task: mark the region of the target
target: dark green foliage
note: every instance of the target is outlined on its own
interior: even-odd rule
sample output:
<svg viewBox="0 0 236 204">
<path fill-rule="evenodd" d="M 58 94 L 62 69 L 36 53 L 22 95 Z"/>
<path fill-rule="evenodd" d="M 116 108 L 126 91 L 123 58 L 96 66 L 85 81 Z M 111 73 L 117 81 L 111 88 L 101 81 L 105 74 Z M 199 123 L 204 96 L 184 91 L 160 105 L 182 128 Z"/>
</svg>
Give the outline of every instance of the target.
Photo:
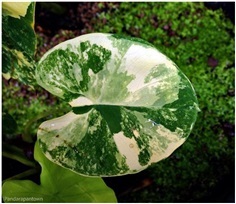
<svg viewBox="0 0 236 204">
<path fill-rule="evenodd" d="M 150 159 L 150 154 L 147 149 L 143 149 L 140 153 L 139 157 L 139 161 L 142 166 L 143 164 L 143 166 L 147 164 Z"/>
<path fill-rule="evenodd" d="M 81 58 L 83 59 L 80 59 L 82 62 L 81 66 L 85 69 L 92 69 L 94 73 L 97 73 L 103 69 L 105 63 L 109 60 L 111 55 L 111 51 L 104 48 L 95 44 L 93 45 L 91 45 L 89 41 L 85 41 L 87 42 L 82 42 L 80 46 L 81 52 L 83 52 L 87 53 L 88 57 L 88 60 L 84 59 L 84 57 Z"/>
<path fill-rule="evenodd" d="M 17 125 L 16 121 L 14 119 L 11 115 L 6 112 L 3 112 L 2 115 L 2 130 L 3 134 L 12 134 L 16 131 Z"/>
<path fill-rule="evenodd" d="M 234 171 L 234 66 L 234 26 L 229 20 L 225 18 L 222 10 L 213 11 L 206 8 L 203 3 L 172 3 L 156 2 L 146 3 L 124 3 L 107 5 L 100 2 L 100 7 L 107 10 L 101 13 L 96 21 L 94 30 L 98 32 L 104 32 L 128 35 L 141 38 L 153 44 L 160 50 L 174 61 L 187 76 L 193 84 L 197 94 L 201 111 L 198 116 L 198 119 L 192 133 L 184 145 L 180 148 L 168 159 L 154 165 L 147 170 L 155 180 L 155 184 L 144 190 L 124 197 L 119 201 L 132 202 L 177 202 L 206 201 L 203 197 L 210 196 L 224 178 Z M 221 192 L 222 195 L 215 196 L 215 202 L 222 197 L 224 192 Z"/>
<path fill-rule="evenodd" d="M 121 119 L 122 121 L 120 107 L 116 106 L 109 106 L 103 105 L 99 105 L 95 107 L 96 110 L 100 112 L 101 116 L 103 117 L 106 122 L 107 120 L 107 124 L 112 133 L 117 133 L 121 131 L 122 129 L 120 123 L 121 125 Z"/>
<path fill-rule="evenodd" d="M 94 107 L 92 106 L 84 106 L 80 107 L 73 107 L 72 110 L 75 114 L 83 114 L 88 112 Z"/>
</svg>

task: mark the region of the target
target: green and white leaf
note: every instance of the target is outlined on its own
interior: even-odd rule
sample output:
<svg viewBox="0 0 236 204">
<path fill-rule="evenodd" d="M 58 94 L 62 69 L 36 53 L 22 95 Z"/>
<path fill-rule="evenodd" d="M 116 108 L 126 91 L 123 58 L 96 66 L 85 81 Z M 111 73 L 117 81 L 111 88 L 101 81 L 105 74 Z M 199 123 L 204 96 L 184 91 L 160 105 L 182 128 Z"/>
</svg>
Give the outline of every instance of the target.
<svg viewBox="0 0 236 204">
<path fill-rule="evenodd" d="M 120 175 L 138 172 L 146 168 L 150 165 L 167 157 L 186 140 L 192 129 L 197 116 L 198 108 L 195 92 L 190 82 L 174 63 L 150 44 L 140 39 L 108 34 L 95 33 L 81 36 L 60 44 L 45 54 L 37 66 L 36 73 L 37 82 L 48 91 L 68 101 L 72 107 L 72 111 L 62 117 L 44 122 L 38 130 L 38 140 L 43 151 L 50 160 L 64 167 L 81 174 L 93 176 L 107 176 Z"/>
<path fill-rule="evenodd" d="M 103 203 L 108 202 L 110 203 L 117 202 L 115 195 L 112 189 L 108 188 L 104 182 L 101 178 L 92 178 L 81 176 L 73 172 L 59 166 L 53 163 L 46 158 L 39 147 L 38 142 L 36 142 L 34 154 L 35 159 L 41 164 L 42 170 L 40 177 L 41 184 L 39 185 L 29 180 L 18 180 L 6 181 L 3 185 L 2 190 L 3 198 L 4 202 L 22 202 L 20 203 L 27 202 L 31 203 L 35 202 L 38 203 L 40 202 L 47 203 L 51 202 L 56 203 L 63 202 L 68 203 L 72 202 L 83 203 Z"/>
<path fill-rule="evenodd" d="M 14 78 L 18 79 L 26 84 L 33 85 L 35 82 L 35 65 L 34 56 L 36 48 L 36 36 L 34 30 L 34 19 L 35 3 L 21 2 L 3 2 L 2 27 L 2 70 L 3 76 L 7 79 Z"/>
</svg>

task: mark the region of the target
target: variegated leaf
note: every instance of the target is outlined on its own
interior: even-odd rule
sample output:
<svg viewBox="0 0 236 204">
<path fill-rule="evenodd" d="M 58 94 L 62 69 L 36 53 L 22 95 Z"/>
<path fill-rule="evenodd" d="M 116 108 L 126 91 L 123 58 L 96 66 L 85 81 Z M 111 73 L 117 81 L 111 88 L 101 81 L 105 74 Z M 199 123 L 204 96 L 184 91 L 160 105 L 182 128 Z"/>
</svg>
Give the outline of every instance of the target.
<svg viewBox="0 0 236 204">
<path fill-rule="evenodd" d="M 195 92 L 190 82 L 174 63 L 150 44 L 140 39 L 108 34 L 95 33 L 82 36 L 62 43 L 46 53 L 38 64 L 36 71 L 36 77 L 39 84 L 50 92 L 68 101 L 72 108 L 71 112 L 61 117 L 44 122 L 38 130 L 38 140 L 43 151 L 50 160 L 62 166 L 78 173 L 93 176 L 107 176 L 120 175 L 138 172 L 146 168 L 150 165 L 167 157 L 184 142 L 192 129 L 197 116 L 198 107 Z"/>
<path fill-rule="evenodd" d="M 2 2 L 2 9 L 3 15 L 7 15 L 11 16 L 15 18 L 20 18 L 21 16 L 24 17 L 26 15 L 28 7 L 30 4 L 30 2 Z"/>
<path fill-rule="evenodd" d="M 36 48 L 36 36 L 34 30 L 34 17 L 35 3 L 21 2 L 3 2 L 2 28 L 2 70 L 3 76 L 7 79 L 14 78 L 18 79 L 26 84 L 33 85 L 35 82 L 35 67 L 34 56 Z"/>
</svg>

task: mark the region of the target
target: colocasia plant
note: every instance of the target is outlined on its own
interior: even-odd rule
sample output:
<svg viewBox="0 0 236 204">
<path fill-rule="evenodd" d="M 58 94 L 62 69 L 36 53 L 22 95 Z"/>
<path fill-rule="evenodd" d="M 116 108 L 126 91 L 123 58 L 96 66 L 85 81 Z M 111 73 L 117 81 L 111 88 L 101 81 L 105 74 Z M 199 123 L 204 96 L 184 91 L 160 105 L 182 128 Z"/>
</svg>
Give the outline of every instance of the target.
<svg viewBox="0 0 236 204">
<path fill-rule="evenodd" d="M 33 61 L 35 42 L 19 38 L 11 21 L 20 21 L 24 26 L 20 28 L 20 33 L 34 37 L 32 33 L 32 21 L 34 13 L 34 3 L 24 5 L 28 12 L 16 14 L 17 10 L 10 10 L 16 3 L 3 4 L 3 17 L 3 68 L 3 74 L 9 78 L 14 77 L 31 85 L 35 82 L 54 95 L 68 102 L 71 107 L 71 111 L 63 116 L 43 122 L 38 129 L 34 152 L 34 158 L 42 167 L 40 185 L 28 180 L 10 180 L 3 183 L 3 198 L 5 202 L 17 202 L 12 197 L 24 198 L 29 197 L 41 198 L 35 202 L 116 202 L 114 192 L 106 186 L 101 177 L 114 176 L 136 173 L 145 169 L 152 164 L 166 158 L 186 140 L 192 129 L 196 120 L 198 110 L 198 104 L 195 92 L 190 82 L 178 66 L 152 45 L 141 39 L 113 34 L 98 33 L 86 34 L 59 44 L 50 50 L 37 62 Z M 14 48 L 16 40 L 19 46 Z M 17 15 L 10 15 L 11 12 Z"/>
</svg>

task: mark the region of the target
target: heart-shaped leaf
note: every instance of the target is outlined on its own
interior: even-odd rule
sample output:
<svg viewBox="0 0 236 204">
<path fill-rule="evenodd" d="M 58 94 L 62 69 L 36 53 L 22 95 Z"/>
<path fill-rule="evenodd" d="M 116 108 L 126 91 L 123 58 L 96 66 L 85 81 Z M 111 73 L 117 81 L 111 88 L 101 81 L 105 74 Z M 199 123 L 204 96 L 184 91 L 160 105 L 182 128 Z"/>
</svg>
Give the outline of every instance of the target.
<svg viewBox="0 0 236 204">
<path fill-rule="evenodd" d="M 83 202 L 81 203 L 90 202 L 116 202 L 116 198 L 114 192 L 109 188 L 106 185 L 101 178 L 94 178 L 84 177 L 77 174 L 71 171 L 61 167 L 53 163 L 46 158 L 39 147 L 38 143 L 36 143 L 34 155 L 36 160 L 39 162 L 42 167 L 42 172 L 40 178 L 42 184 L 38 185 L 30 180 L 18 180 L 6 181 L 3 185 L 2 189 L 3 197 L 4 202 L 47 202 L 67 202 L 65 203 L 74 202 Z"/>
<path fill-rule="evenodd" d="M 35 2 L 31 3 L 27 2 L 3 2 L 2 29 L 2 68 L 3 76 L 7 79 L 16 78 L 27 84 L 32 85 L 35 83 L 35 67 L 34 56 L 36 48 L 36 36 L 34 30 L 34 20 Z"/>
<path fill-rule="evenodd" d="M 72 111 L 62 117 L 44 122 L 38 130 L 38 139 L 45 155 L 52 161 L 64 167 L 81 174 L 96 176 L 103 176 L 120 175 L 137 172 L 146 168 L 151 164 L 167 157 L 186 140 L 196 120 L 198 108 L 195 92 L 191 84 L 187 78 L 172 61 L 148 43 L 140 39 L 108 34 L 95 33 L 82 36 L 62 43 L 46 53 L 38 64 L 36 71 L 36 77 L 39 84 L 52 93 L 68 101 L 72 107 Z"/>
</svg>

